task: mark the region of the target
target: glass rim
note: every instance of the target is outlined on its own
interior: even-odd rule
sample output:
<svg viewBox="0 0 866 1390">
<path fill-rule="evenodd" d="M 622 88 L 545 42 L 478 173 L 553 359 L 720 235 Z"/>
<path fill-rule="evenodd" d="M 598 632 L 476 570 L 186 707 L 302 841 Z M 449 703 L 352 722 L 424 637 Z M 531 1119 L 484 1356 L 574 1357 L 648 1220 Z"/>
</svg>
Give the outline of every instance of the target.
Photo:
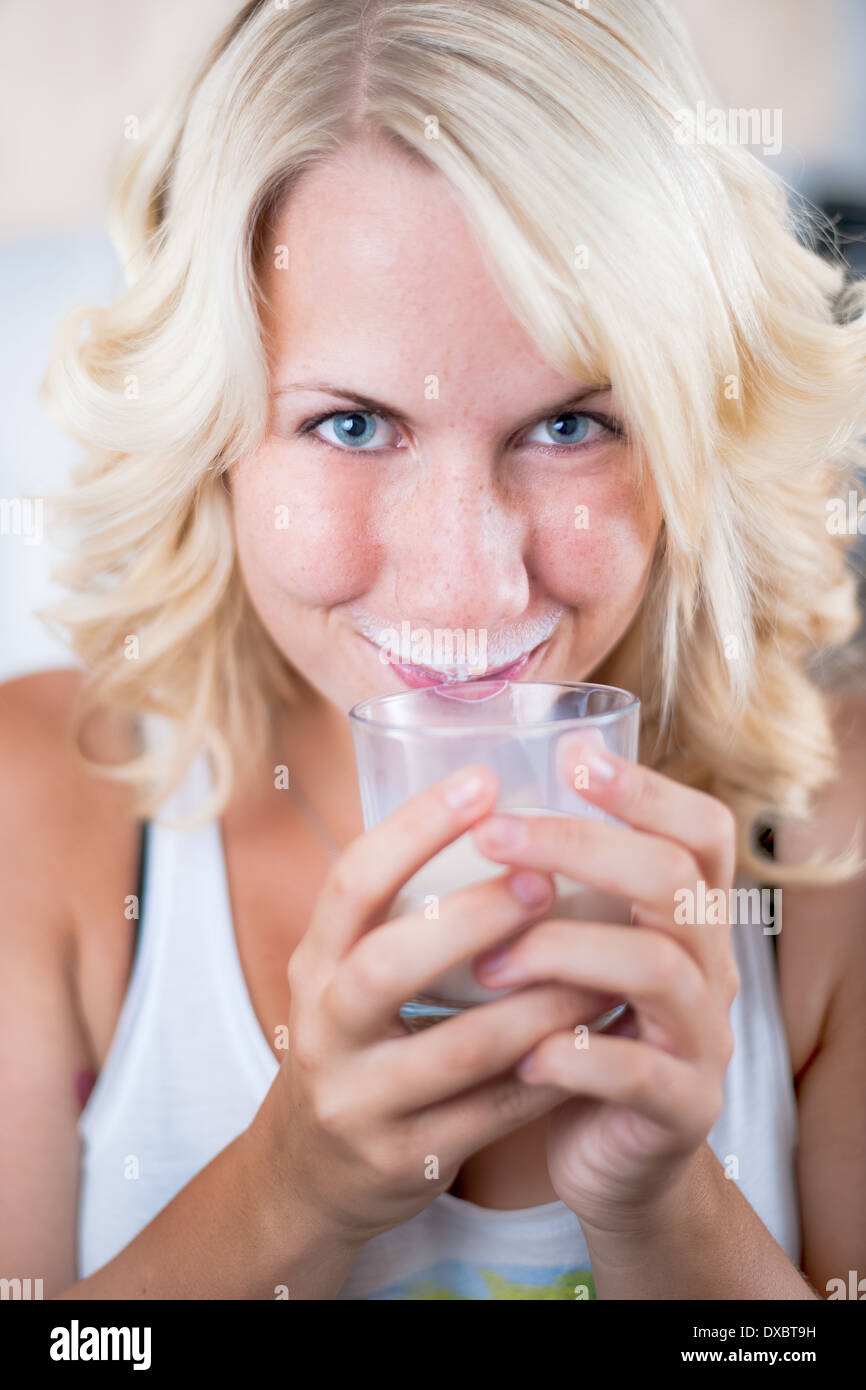
<svg viewBox="0 0 866 1390">
<path fill-rule="evenodd" d="M 571 725 L 579 728 L 588 724 L 609 723 L 641 709 L 641 698 L 624 688 L 593 682 L 541 681 L 509 681 L 492 678 L 470 682 L 476 686 L 491 684 L 516 687 L 540 685 L 562 690 L 596 690 L 610 692 L 627 697 L 626 702 L 618 708 L 597 714 L 538 719 L 513 726 L 480 722 L 469 725 L 427 724 L 409 725 L 393 724 L 372 716 L 366 710 L 371 705 L 386 706 L 395 701 L 416 697 L 421 694 L 451 688 L 457 682 L 448 682 L 370 697 L 355 704 L 347 714 L 352 726 L 392 736 L 463 737 L 497 733 L 516 727 L 522 737 L 555 727 L 562 733 Z"/>
</svg>

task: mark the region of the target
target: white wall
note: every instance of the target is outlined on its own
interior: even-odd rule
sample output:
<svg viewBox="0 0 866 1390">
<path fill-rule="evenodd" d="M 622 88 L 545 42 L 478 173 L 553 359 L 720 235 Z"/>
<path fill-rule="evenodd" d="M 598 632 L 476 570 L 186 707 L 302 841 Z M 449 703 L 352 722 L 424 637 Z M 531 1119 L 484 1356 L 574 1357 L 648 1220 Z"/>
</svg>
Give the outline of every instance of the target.
<svg viewBox="0 0 866 1390">
<path fill-rule="evenodd" d="M 61 313 L 75 301 L 107 302 L 123 290 L 122 276 L 104 226 L 108 173 L 123 136 L 125 117 L 143 114 L 175 76 L 196 60 L 239 6 L 232 0 L 63 0 L 5 0 L 0 10 L 0 471 L 0 499 L 37 498 L 64 488 L 69 467 L 82 451 L 46 416 L 37 397 L 53 329 Z M 33 609 L 57 594 L 48 577 L 57 557 L 48 543 L 32 544 L 7 531 L 0 538 L 0 681 L 42 668 L 74 664 L 65 647 L 33 617 Z"/>
</svg>

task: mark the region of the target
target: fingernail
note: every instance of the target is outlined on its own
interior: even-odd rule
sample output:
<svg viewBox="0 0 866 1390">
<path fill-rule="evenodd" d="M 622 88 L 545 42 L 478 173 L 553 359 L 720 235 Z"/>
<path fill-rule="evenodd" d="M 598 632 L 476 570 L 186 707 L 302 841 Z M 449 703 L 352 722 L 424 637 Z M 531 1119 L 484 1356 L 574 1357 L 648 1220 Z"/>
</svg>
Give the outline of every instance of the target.
<svg viewBox="0 0 866 1390">
<path fill-rule="evenodd" d="M 539 905 L 551 895 L 550 881 L 541 874 L 533 871 L 522 871 L 512 877 L 510 881 L 511 889 L 520 900 L 529 905 Z"/>
<path fill-rule="evenodd" d="M 481 801 L 487 788 L 487 783 L 485 778 L 477 772 L 467 773 L 460 772 L 444 784 L 443 796 L 446 803 L 454 809 L 464 810 Z"/>
<path fill-rule="evenodd" d="M 523 1057 L 519 1063 L 516 1069 L 519 1076 L 524 1079 L 529 1079 L 533 1076 L 535 1068 L 534 1065 L 534 1056 L 532 1051 Z"/>
<path fill-rule="evenodd" d="M 487 820 L 476 830 L 483 844 L 494 850 L 514 849 L 524 843 L 527 833 L 526 822 L 516 816 L 494 815 Z"/>
<path fill-rule="evenodd" d="M 591 776 L 595 775 L 602 781 L 607 782 L 613 778 L 616 770 L 613 764 L 604 756 L 587 745 L 579 755 L 582 761 L 582 765 L 587 768 Z M 582 766 L 579 762 L 576 767 Z"/>
<path fill-rule="evenodd" d="M 506 946 L 497 949 L 481 956 L 478 962 L 478 967 L 484 976 L 493 975 L 498 973 L 506 967 L 510 949 Z"/>
</svg>

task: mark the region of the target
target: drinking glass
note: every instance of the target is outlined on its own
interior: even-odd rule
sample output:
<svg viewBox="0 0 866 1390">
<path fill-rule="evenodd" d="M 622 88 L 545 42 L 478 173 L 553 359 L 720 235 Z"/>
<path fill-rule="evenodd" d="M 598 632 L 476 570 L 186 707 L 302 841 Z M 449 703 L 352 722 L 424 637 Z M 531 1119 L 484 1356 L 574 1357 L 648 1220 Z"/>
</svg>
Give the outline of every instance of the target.
<svg viewBox="0 0 866 1390">
<path fill-rule="evenodd" d="M 590 739 L 632 762 L 637 760 L 640 700 L 627 690 L 593 683 L 539 682 L 480 679 L 418 688 L 361 701 L 350 712 L 365 829 L 373 827 L 413 796 L 463 766 L 477 761 L 490 766 L 500 782 L 494 812 L 585 817 L 621 824 L 580 794 L 588 785 L 588 770 L 568 757 L 569 741 L 592 730 Z M 404 884 L 390 908 L 388 919 L 418 911 L 424 929 L 435 930 L 440 899 L 448 893 L 510 872 L 475 849 L 470 830 L 432 857 Z M 399 1014 L 412 1033 L 514 990 L 486 988 L 473 977 L 471 958 L 430 981 L 423 993 L 404 1003 Z M 554 875 L 557 898 L 548 916 L 618 923 L 630 922 L 630 903 L 621 897 L 595 890 L 561 874 Z M 628 1006 L 624 1001 L 589 1024 L 594 1031 L 610 1025 Z"/>
</svg>

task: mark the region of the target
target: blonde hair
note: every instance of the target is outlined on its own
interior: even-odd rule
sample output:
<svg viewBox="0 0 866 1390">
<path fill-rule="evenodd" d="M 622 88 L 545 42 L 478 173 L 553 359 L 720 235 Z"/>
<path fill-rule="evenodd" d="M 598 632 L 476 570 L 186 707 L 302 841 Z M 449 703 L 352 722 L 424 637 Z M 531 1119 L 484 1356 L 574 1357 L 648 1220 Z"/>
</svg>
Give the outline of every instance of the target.
<svg viewBox="0 0 866 1390">
<path fill-rule="evenodd" d="M 785 184 L 740 144 L 683 139 L 684 115 L 711 97 L 678 18 L 654 0 L 595 0 L 585 9 L 562 0 L 297 0 L 241 10 L 184 89 L 127 144 L 113 178 L 109 226 L 129 287 L 110 307 L 76 306 L 57 328 L 42 392 L 50 410 L 87 449 L 58 513 L 76 535 L 72 556 L 57 576 L 72 594 L 44 615 L 61 628 L 86 669 L 92 699 L 168 719 L 176 735 L 166 748 L 100 771 L 133 784 L 139 814 L 152 814 L 203 747 L 213 759 L 215 794 L 199 819 L 222 811 L 241 772 L 267 759 L 274 703 L 296 699 L 299 683 L 255 613 L 239 574 L 225 472 L 267 432 L 269 383 L 257 272 L 276 212 L 298 178 L 363 135 L 440 172 L 454 189 L 512 309 L 551 363 L 574 378 L 612 384 L 625 415 L 641 481 L 652 475 L 664 517 L 642 610 L 607 673 L 643 698 L 642 760 L 727 802 L 739 823 L 738 869 L 766 877 L 767 863 L 751 843 L 759 815 L 807 815 L 811 794 L 838 771 L 822 663 L 849 644 L 859 621 L 854 578 L 845 558 L 852 539 L 827 530 L 827 499 L 860 490 L 866 428 L 866 288 L 799 238 L 816 234 L 813 216 L 789 202 Z M 855 871 L 851 855 L 833 863 L 773 868 L 775 882 L 831 881 Z M 124 641 L 137 637 L 138 659 L 124 660 Z"/>
</svg>

